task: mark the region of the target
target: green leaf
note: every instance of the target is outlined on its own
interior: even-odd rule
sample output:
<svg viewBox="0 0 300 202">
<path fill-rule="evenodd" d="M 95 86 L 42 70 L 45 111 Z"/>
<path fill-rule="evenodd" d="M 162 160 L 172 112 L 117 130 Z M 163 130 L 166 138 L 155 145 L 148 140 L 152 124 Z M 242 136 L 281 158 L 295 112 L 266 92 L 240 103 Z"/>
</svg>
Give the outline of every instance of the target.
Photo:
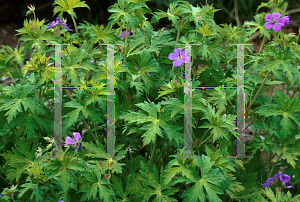
<svg viewBox="0 0 300 202">
<path fill-rule="evenodd" d="M 22 108 L 21 107 L 21 103 L 23 106 L 25 111 L 29 109 L 29 111 L 33 114 L 39 115 L 42 114 L 46 113 L 43 108 L 38 99 L 34 98 L 28 98 L 27 96 L 34 88 L 35 90 L 35 86 L 28 84 L 21 86 L 21 84 L 17 84 L 16 86 L 8 86 L 3 88 L 4 92 L 11 94 L 14 99 L 2 99 L 0 100 L 3 104 L 0 108 L 0 109 L 4 110 L 8 110 L 8 112 L 4 116 L 8 115 L 7 120 L 9 124 L 17 114 L 17 110 L 19 112 L 23 112 Z"/>
<path fill-rule="evenodd" d="M 213 92 L 210 95 L 213 97 L 208 97 L 207 101 L 214 101 L 214 105 L 216 105 L 218 109 L 218 111 L 222 112 L 225 108 L 225 107 L 236 94 L 236 89 L 225 89 L 215 88 Z"/>
<path fill-rule="evenodd" d="M 40 45 L 41 46 L 45 46 L 46 49 L 45 41 L 57 41 L 58 37 L 59 36 L 54 35 L 51 31 L 48 31 L 46 30 L 47 26 L 45 25 L 40 25 L 42 26 L 37 25 L 37 29 L 33 31 L 28 31 L 27 34 L 23 34 L 20 39 L 21 41 L 25 41 L 24 42 L 22 45 L 27 49 L 31 49 L 34 44 L 36 43 Z"/>
<path fill-rule="evenodd" d="M 110 31 L 108 27 L 104 28 L 104 27 L 102 24 L 99 28 L 99 25 L 92 25 L 87 32 L 88 32 L 92 35 L 90 35 L 91 39 L 90 38 L 90 43 L 97 43 L 102 44 L 102 42 L 109 44 L 110 43 L 116 39 L 115 35 Z"/>
<path fill-rule="evenodd" d="M 220 112 L 215 113 L 215 108 L 211 108 L 213 107 L 208 103 L 208 105 L 207 110 L 206 108 L 204 112 L 205 116 L 201 119 L 208 119 L 210 123 L 206 123 L 198 127 L 199 128 L 204 128 L 213 129 L 209 132 L 213 135 L 213 142 L 222 137 L 222 138 L 225 137 L 229 142 L 228 136 L 229 132 L 230 132 L 235 135 L 236 138 L 237 132 L 233 130 L 237 129 L 236 128 L 235 126 L 236 116 L 234 115 L 228 115 L 224 114 L 221 118 L 219 115 Z"/>
<path fill-rule="evenodd" d="M 294 126 L 290 119 L 294 120 L 297 125 L 300 126 L 300 116 L 293 113 L 296 113 L 300 111 L 300 101 L 296 98 L 290 98 L 283 93 L 279 91 L 276 88 L 276 95 L 275 100 L 277 104 L 276 105 L 260 106 L 258 111 L 256 112 L 259 114 L 267 117 L 272 116 L 280 116 L 284 117 L 281 120 L 280 125 L 281 127 L 280 132 L 283 137 L 283 140 L 287 139 L 288 136 L 291 135 L 291 128 L 294 129 Z"/>
<path fill-rule="evenodd" d="M 82 193 L 83 191 L 83 194 L 80 200 L 84 200 L 83 201 L 87 200 L 91 200 L 91 198 L 95 200 L 96 199 L 101 199 L 101 201 L 105 202 L 109 202 L 113 201 L 113 198 L 114 194 L 110 189 L 110 188 L 105 187 L 110 184 L 109 183 L 107 180 L 102 179 L 101 174 L 98 169 L 96 170 L 95 168 L 91 168 L 91 171 L 89 172 L 83 172 L 82 174 L 85 179 L 89 182 L 90 186 L 86 188 L 83 185 L 79 188 L 78 193 Z"/>
<path fill-rule="evenodd" d="M 282 154 L 282 158 L 287 160 L 287 162 L 295 168 L 296 163 L 295 161 L 299 159 L 296 156 L 300 155 L 300 151 L 299 146 L 300 142 L 298 141 L 297 140 L 296 144 L 291 144 L 295 142 L 295 139 L 293 138 L 289 138 L 291 139 L 287 139 L 284 143 L 283 141 L 283 147 L 278 147 L 280 146 L 276 144 L 276 148 L 272 148 L 272 152 L 277 153 L 278 155 Z"/>
<path fill-rule="evenodd" d="M 140 112 L 129 111 L 129 113 L 124 114 L 119 117 L 121 119 L 127 120 L 129 125 L 130 124 L 136 122 L 137 124 L 141 124 L 146 123 L 140 129 L 141 130 L 146 130 L 146 132 L 142 135 L 143 139 L 143 144 L 144 146 L 150 144 L 151 140 L 154 143 L 157 133 L 160 137 L 164 137 L 162 133 L 163 128 L 171 142 L 174 138 L 178 145 L 180 140 L 181 143 L 181 134 L 177 131 L 182 129 L 182 127 L 169 124 L 167 122 L 171 120 L 170 114 L 166 111 L 164 111 L 157 119 L 157 111 L 160 111 L 161 105 L 161 104 L 156 105 L 155 103 L 151 102 L 151 104 L 150 104 L 146 102 L 138 104 L 135 105 L 142 109 L 148 113 L 148 116 L 143 113 L 139 111 Z"/>
<path fill-rule="evenodd" d="M 52 4 L 54 5 L 58 5 L 54 8 L 53 13 L 54 11 L 53 16 L 57 13 L 60 12 L 59 15 L 60 18 L 62 18 L 63 12 L 67 12 L 70 15 L 76 19 L 77 19 L 76 14 L 74 11 L 74 8 L 83 8 L 85 7 L 89 9 L 90 10 L 89 6 L 86 3 L 85 5 L 85 1 L 77 0 L 54 0 L 56 1 Z"/>
<path fill-rule="evenodd" d="M 20 142 L 17 142 L 16 150 L 13 146 L 12 151 L 11 153 L 11 151 L 1 154 L 5 159 L 7 164 L 14 168 L 15 169 L 10 169 L 8 170 L 7 179 L 11 181 L 15 179 L 18 181 L 23 173 L 26 173 L 26 170 L 31 168 L 33 165 L 33 161 L 35 153 L 35 149 L 38 147 L 35 144 L 30 151 L 31 144 L 22 141 L 18 141 Z"/>
<path fill-rule="evenodd" d="M 250 35 L 254 33 L 258 30 L 260 31 L 262 37 L 263 36 L 264 36 L 268 38 L 269 41 L 270 39 L 270 31 L 265 28 L 264 26 L 265 25 L 261 23 L 262 17 L 261 19 L 260 15 L 256 15 L 254 16 L 255 22 L 251 21 L 252 22 L 247 22 L 245 23 L 246 27 L 247 25 L 254 26 L 247 29 L 248 32 L 249 30 L 248 35 Z"/>
<path fill-rule="evenodd" d="M 140 170 L 141 176 L 139 180 L 140 181 L 142 182 L 142 186 L 140 186 L 136 183 L 130 189 L 131 192 L 143 198 L 143 202 L 149 201 L 148 200 L 152 197 L 154 197 L 153 201 L 158 202 L 169 202 L 178 201 L 174 198 L 169 196 L 174 195 L 180 189 L 176 189 L 172 187 L 171 188 L 171 183 L 166 184 L 162 182 L 164 173 L 162 167 L 160 173 L 160 179 L 159 177 L 159 173 L 155 165 L 141 161 L 141 166 Z"/>
<path fill-rule="evenodd" d="M 128 24 L 129 24 L 129 29 L 131 29 L 133 27 L 139 27 L 139 18 L 135 15 L 129 13 L 132 13 L 136 10 L 142 8 L 144 5 L 140 3 L 127 2 L 127 1 L 122 0 L 118 0 L 118 3 L 115 4 L 108 9 L 108 12 L 113 13 L 109 18 L 109 22 L 107 26 L 111 29 L 114 24 L 120 21 L 125 23 Z"/>
<path fill-rule="evenodd" d="M 201 173 L 201 177 L 197 174 L 196 168 L 193 167 L 192 170 L 193 178 L 187 179 L 187 183 L 195 183 L 192 187 L 188 189 L 182 194 L 181 198 L 185 198 L 183 202 L 192 201 L 197 201 L 199 200 L 204 202 L 207 198 L 209 202 L 210 201 L 222 201 L 217 194 L 223 195 L 225 190 L 229 187 L 230 180 L 226 180 L 224 176 L 221 173 L 218 168 L 216 169 L 212 169 L 214 162 L 211 162 L 209 157 L 205 156 L 202 154 L 201 158 L 194 158 L 193 161 L 198 168 L 199 166 Z M 202 190 L 205 189 L 205 193 L 204 190 Z"/>
<path fill-rule="evenodd" d="M 35 197 L 35 202 L 39 202 L 44 200 L 43 194 L 44 194 L 42 190 L 37 183 L 36 185 L 35 183 L 34 189 L 31 195 L 30 196 L 30 200 L 34 199 L 32 198 Z"/>
</svg>

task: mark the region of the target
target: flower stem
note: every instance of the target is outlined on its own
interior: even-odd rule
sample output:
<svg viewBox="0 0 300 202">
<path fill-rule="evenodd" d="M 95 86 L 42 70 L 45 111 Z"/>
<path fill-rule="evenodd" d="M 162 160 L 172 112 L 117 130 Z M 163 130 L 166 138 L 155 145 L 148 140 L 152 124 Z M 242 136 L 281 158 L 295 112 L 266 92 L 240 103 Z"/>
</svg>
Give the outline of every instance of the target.
<svg viewBox="0 0 300 202">
<path fill-rule="evenodd" d="M 264 44 L 265 40 L 266 37 L 264 36 L 262 43 L 260 47 L 259 51 L 260 53 L 262 49 Z"/>
<path fill-rule="evenodd" d="M 156 144 L 158 137 L 156 137 L 153 145 L 153 149 L 151 153 L 150 162 L 152 164 L 154 156 L 154 152 L 155 150 Z"/>
<path fill-rule="evenodd" d="M 249 105 L 248 109 L 246 110 L 245 117 L 247 117 L 248 113 L 250 109 L 250 108 L 254 102 L 259 93 L 267 79 L 268 75 L 269 77 L 270 71 L 268 71 L 267 75 L 266 75 L 264 80 L 257 92 L 255 96 Z"/>
<path fill-rule="evenodd" d="M 71 17 L 73 21 L 76 33 L 77 33 L 78 39 L 78 44 L 80 47 L 79 34 L 77 28 L 76 22 L 73 16 L 71 14 Z"/>
<path fill-rule="evenodd" d="M 200 143 L 202 144 L 208 140 L 213 134 L 212 132 L 209 137 L 208 137 L 202 142 Z"/>
<path fill-rule="evenodd" d="M 73 173 L 68 169 L 70 168 L 67 168 L 67 169 L 73 177 L 73 178 L 77 180 Z"/>
<path fill-rule="evenodd" d="M 281 157 L 282 155 L 281 153 L 277 160 L 273 165 L 271 171 L 269 172 L 269 176 L 272 176 L 272 172 L 275 166 Z"/>
</svg>

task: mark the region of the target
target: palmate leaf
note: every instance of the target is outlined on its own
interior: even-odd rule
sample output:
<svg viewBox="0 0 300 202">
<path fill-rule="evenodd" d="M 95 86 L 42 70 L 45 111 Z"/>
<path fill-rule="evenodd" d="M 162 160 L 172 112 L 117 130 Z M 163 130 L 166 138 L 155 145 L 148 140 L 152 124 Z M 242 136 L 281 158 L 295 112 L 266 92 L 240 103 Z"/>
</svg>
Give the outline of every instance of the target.
<svg viewBox="0 0 300 202">
<path fill-rule="evenodd" d="M 91 39 L 90 38 L 90 43 L 97 43 L 102 44 L 102 42 L 109 44 L 110 43 L 116 39 L 116 36 L 110 31 L 108 27 L 104 28 L 104 27 L 102 24 L 99 28 L 99 25 L 92 25 L 87 32 L 88 32 L 92 35 L 90 35 Z"/>
<path fill-rule="evenodd" d="M 259 149 L 262 147 L 263 151 L 266 151 L 271 152 L 271 147 L 269 146 L 274 145 L 276 144 L 271 140 L 272 136 L 270 135 L 266 137 L 264 141 L 262 141 L 261 137 L 256 136 L 254 139 L 256 142 L 251 142 L 251 146 L 254 147 L 252 151 L 252 153 L 254 153 Z"/>
<path fill-rule="evenodd" d="M 69 82 L 67 81 L 71 80 L 71 85 L 77 86 L 81 83 L 79 78 L 83 77 L 84 76 L 84 72 L 80 72 L 80 74 L 76 69 L 95 70 L 96 66 L 95 65 L 90 63 L 91 62 L 87 60 L 83 61 L 84 58 L 86 57 L 85 52 L 84 52 L 81 50 L 77 50 L 76 52 L 73 50 L 71 50 L 70 57 L 67 58 L 65 55 L 62 55 L 62 74 L 63 76 L 66 72 L 67 74 L 66 82 Z"/>
<path fill-rule="evenodd" d="M 133 194 L 136 194 L 138 197 L 143 198 L 142 202 L 150 201 L 148 200 L 152 197 L 154 197 L 153 202 L 169 202 L 178 201 L 174 198 L 169 196 L 175 195 L 174 194 L 180 189 L 176 189 L 171 187 L 171 183 L 166 184 L 162 183 L 163 179 L 164 172 L 162 167 L 160 173 L 160 177 L 159 178 L 159 173 L 155 165 L 141 161 L 141 165 L 140 172 L 141 174 L 128 190 Z M 141 181 L 141 186 L 140 184 Z"/>
<path fill-rule="evenodd" d="M 165 168 L 165 173 L 164 177 L 163 182 L 164 185 L 169 184 L 175 176 L 176 174 L 181 173 L 182 176 L 187 178 L 188 179 L 194 178 L 193 177 L 192 172 L 190 169 L 190 165 L 191 167 L 189 160 L 185 158 L 175 158 L 169 162 L 166 169 Z M 170 155 L 170 157 L 177 157 L 175 156 L 183 157 L 183 149 L 176 155 Z M 173 184 L 175 184 L 174 182 Z"/>
<path fill-rule="evenodd" d="M 178 19 L 179 19 L 178 15 L 180 15 L 181 9 L 182 8 L 178 7 L 177 8 L 178 2 L 173 2 L 172 4 L 171 2 L 167 11 L 167 13 L 163 11 L 160 10 L 159 12 L 153 12 L 156 14 L 152 17 L 151 22 L 151 23 L 155 23 L 159 21 L 159 20 L 163 18 L 168 17 L 168 19 L 172 21 L 174 25 L 178 24 Z"/>
<path fill-rule="evenodd" d="M 71 126 L 76 122 L 79 116 L 79 113 L 82 112 L 83 116 L 86 118 L 90 118 L 92 122 L 98 122 L 103 123 L 103 121 L 101 115 L 102 114 L 99 114 L 100 109 L 90 108 L 89 108 L 83 105 L 84 104 L 80 102 L 80 103 L 76 100 L 75 100 L 65 103 L 63 107 L 65 107 L 76 108 L 76 109 L 63 116 L 63 118 L 66 118 L 63 123 L 66 128 L 70 127 Z"/>
<path fill-rule="evenodd" d="M 219 45 L 219 42 L 223 39 L 221 38 L 217 38 L 213 41 L 211 41 L 212 37 L 204 37 L 204 39 L 202 41 L 201 45 L 199 45 L 199 50 L 202 50 L 200 51 L 199 52 L 200 56 L 204 57 L 203 58 L 212 60 L 212 64 L 218 64 L 221 59 L 219 55 L 223 54 L 224 50 L 223 50 L 221 45 Z"/>
<path fill-rule="evenodd" d="M 270 71 L 274 72 L 275 75 L 278 79 L 279 70 L 282 70 L 287 77 L 290 82 L 292 83 L 295 77 L 298 76 L 298 72 L 294 65 L 292 63 L 292 57 L 296 55 L 292 51 L 289 47 L 283 51 L 278 52 L 277 53 L 275 49 L 271 49 L 270 54 L 271 58 L 274 58 L 273 62 L 272 60 L 271 62 L 269 58 L 265 60 L 265 66 L 260 70 L 264 72 Z"/>
<path fill-rule="evenodd" d="M 35 19 L 38 21 L 35 22 L 34 20 L 28 19 L 30 20 L 26 19 L 25 18 L 23 25 L 24 27 L 20 29 L 16 30 L 19 33 L 15 35 L 19 35 L 23 34 L 21 35 L 28 33 L 29 31 L 32 32 L 35 30 L 36 30 L 36 24 L 41 27 L 45 22 L 44 18 L 42 21 L 39 21 L 39 19 Z"/>
<path fill-rule="evenodd" d="M 171 93 L 174 92 L 176 92 L 178 88 L 179 89 L 181 87 L 180 85 L 175 78 L 175 75 L 172 80 L 172 81 L 167 84 L 164 85 L 167 87 L 161 87 L 162 91 L 160 91 L 158 92 L 159 96 L 155 99 L 159 99 L 158 98 Z"/>
<path fill-rule="evenodd" d="M 58 37 L 59 36 L 54 35 L 51 31 L 48 31 L 46 30 L 47 26 L 45 25 L 41 25 L 40 27 L 38 24 L 36 29 L 32 31 L 28 31 L 26 34 L 22 34 L 20 40 L 25 42 L 22 45 L 27 49 L 31 49 L 34 44 L 36 43 L 40 45 L 44 45 L 44 41 L 48 40 L 57 41 Z"/>
<path fill-rule="evenodd" d="M 97 83 L 103 80 L 105 80 L 106 85 L 107 83 L 107 60 L 105 61 L 99 61 L 104 65 L 100 65 L 100 69 L 98 72 L 96 69 L 96 73 L 92 78 L 91 82 Z M 126 67 L 123 67 L 121 63 L 121 60 L 117 57 L 115 57 L 114 64 L 114 75 L 115 73 L 114 79 L 114 83 L 116 87 L 118 86 L 120 78 L 118 75 L 118 74 L 126 71 Z"/>
<path fill-rule="evenodd" d="M 219 115 L 219 112 L 216 113 L 214 108 L 208 103 L 208 107 L 207 108 L 204 112 L 205 116 L 201 119 L 208 119 L 210 123 L 206 123 L 201 126 L 197 127 L 200 128 L 204 128 L 213 129 L 209 132 L 213 135 L 213 141 L 214 143 L 217 139 L 225 137 L 229 142 L 228 136 L 229 134 L 229 132 L 235 135 L 236 138 L 237 132 L 233 130 L 237 129 L 236 128 L 234 123 L 236 119 L 236 115 L 228 115 L 224 114 L 221 118 Z"/>
<path fill-rule="evenodd" d="M 118 0 L 118 3 L 115 4 L 108 9 L 108 12 L 113 13 L 109 18 L 109 22 L 107 26 L 108 26 L 110 30 L 114 24 L 121 20 L 123 22 L 127 24 L 129 24 L 129 29 L 131 29 L 133 27 L 139 27 L 139 18 L 135 15 L 129 13 L 133 13 L 136 9 L 137 10 L 141 8 L 145 6 L 144 5 L 140 3 L 136 2 L 138 3 L 129 2 L 125 0 Z"/>
<path fill-rule="evenodd" d="M 85 180 L 86 179 L 89 183 L 91 185 L 86 188 L 83 184 L 80 188 L 79 187 L 78 193 L 84 193 L 81 198 L 82 201 L 93 199 L 101 199 L 101 201 L 105 202 L 109 202 L 113 201 L 113 198 L 114 194 L 109 187 L 109 182 L 101 177 L 101 173 L 98 169 L 96 170 L 95 168 L 91 168 L 91 172 L 83 172 L 82 174 Z"/>
<path fill-rule="evenodd" d="M 68 14 L 72 16 L 76 19 L 77 19 L 76 14 L 74 11 L 74 8 L 83 8 L 85 7 L 89 9 L 90 10 L 89 6 L 86 3 L 85 5 L 85 1 L 77 0 L 54 0 L 56 1 L 52 4 L 54 5 L 58 5 L 54 8 L 53 13 L 54 11 L 53 16 L 57 13 L 60 12 L 59 15 L 60 18 L 62 18 L 63 12 L 67 12 Z"/>
<path fill-rule="evenodd" d="M 173 138 L 177 143 L 177 144 L 182 143 L 182 134 L 177 131 L 182 129 L 182 127 L 181 126 L 177 126 L 166 123 L 171 120 L 170 114 L 165 109 L 161 114 L 158 119 L 157 117 L 157 113 L 161 108 L 161 104 L 156 105 L 155 103 L 151 102 L 150 104 L 146 102 L 142 103 L 136 104 L 136 106 L 137 106 L 148 113 L 148 116 L 141 112 L 142 111 L 136 112 L 130 110 L 129 113 L 124 114 L 119 117 L 121 119 L 125 119 L 123 120 L 128 121 L 129 124 L 136 122 L 137 124 L 141 124 L 146 123 L 140 129 L 141 130 L 146 130 L 146 134 L 145 132 L 143 136 L 142 134 L 143 140 L 143 146 L 148 145 L 151 141 L 154 143 L 157 133 L 160 137 L 164 137 L 162 133 L 162 128 L 166 132 L 167 136 L 171 142 Z"/>
<path fill-rule="evenodd" d="M 137 72 L 137 75 L 141 77 L 144 82 L 146 88 L 148 89 L 155 86 L 153 86 L 153 85 L 155 81 L 152 77 L 148 76 L 147 73 L 156 72 L 157 72 L 161 69 L 155 59 L 151 59 L 151 55 L 145 50 L 144 50 L 139 54 L 138 58 L 138 62 L 137 65 L 138 71 L 134 69 L 133 65 L 130 62 L 129 67 L 134 71 L 132 72 Z"/>
<path fill-rule="evenodd" d="M 34 187 L 34 188 L 30 196 L 30 200 L 32 201 L 34 200 L 32 200 L 34 196 L 35 199 L 35 202 L 39 202 L 44 200 L 43 194 L 44 194 L 42 189 L 41 188 L 39 184 L 35 184 Z"/>
<path fill-rule="evenodd" d="M 270 32 L 264 27 L 264 23 L 261 23 L 261 20 L 260 15 L 256 15 L 254 16 L 255 22 L 251 21 L 252 22 L 246 22 L 245 25 L 248 26 L 254 26 L 247 29 L 248 33 L 249 36 L 254 33 L 258 30 L 260 31 L 261 35 L 261 36 L 265 36 L 266 37 L 270 40 Z"/>
<path fill-rule="evenodd" d="M 201 158 L 194 158 L 193 161 L 198 168 L 199 166 L 201 173 L 201 178 L 198 174 L 195 167 L 191 167 L 193 178 L 186 179 L 186 184 L 195 183 L 192 187 L 188 189 L 182 194 L 181 198 L 184 198 L 183 202 L 199 202 L 197 201 L 205 202 L 208 198 L 208 201 L 213 201 L 215 202 L 222 201 L 217 194 L 223 195 L 225 190 L 227 190 L 230 184 L 231 180 L 226 180 L 224 176 L 223 176 L 218 168 L 212 169 L 214 162 L 210 162 L 210 158 L 202 154 Z M 175 181 L 181 181 L 185 178 L 179 177 L 178 176 L 178 180 Z"/>
<path fill-rule="evenodd" d="M 37 116 L 36 114 L 32 114 L 24 113 L 24 114 L 17 116 L 17 118 L 12 121 L 10 125 L 10 128 L 13 128 L 17 126 L 20 127 L 25 127 L 24 131 L 24 135 L 27 135 L 28 140 L 32 140 L 35 136 L 36 131 L 40 131 L 43 129 L 44 129 L 49 132 L 51 132 L 51 128 L 52 128 L 53 124 L 52 122 L 42 117 Z"/>
<path fill-rule="evenodd" d="M 282 143 L 282 147 L 276 144 L 276 148 L 274 147 L 272 148 L 272 152 L 277 153 L 278 155 L 282 154 L 282 158 L 287 160 L 287 162 L 295 168 L 296 162 L 294 162 L 298 160 L 297 156 L 300 155 L 300 148 L 299 150 L 300 141 L 297 141 L 296 143 L 294 138 L 290 138 L 288 139 Z M 295 142 L 295 144 L 291 144 L 294 143 Z"/>
<path fill-rule="evenodd" d="M 222 36 L 226 37 L 225 44 L 236 43 L 242 43 L 246 42 L 245 39 L 248 39 L 244 36 L 247 34 L 245 30 L 238 26 L 232 26 L 231 22 L 229 25 L 225 24 L 221 24 L 220 26 L 216 26 L 216 27 L 218 31 Z M 222 26 L 223 28 L 220 27 Z"/>
<path fill-rule="evenodd" d="M 300 100 L 297 99 L 299 98 L 290 98 L 283 93 L 279 91 L 276 88 L 276 95 L 275 100 L 277 104 L 278 105 L 272 106 L 274 105 L 262 106 L 258 108 L 260 109 L 256 112 L 259 114 L 267 117 L 272 116 L 281 116 L 283 117 L 280 122 L 281 129 L 280 130 L 281 135 L 284 141 L 291 133 L 291 129 L 294 129 L 294 126 L 290 119 L 294 120 L 299 127 L 300 125 L 300 116 L 293 113 L 296 113 L 300 111 Z"/>
<path fill-rule="evenodd" d="M 24 46 L 21 45 L 19 49 L 17 44 L 17 46 L 14 51 L 11 47 L 7 46 L 2 46 L 4 45 L 0 46 L 7 50 L 9 54 L 6 55 L 5 59 L 5 63 L 6 63 L 10 60 L 16 61 L 19 66 L 22 67 L 23 65 L 23 61 L 25 57 L 24 52 L 23 54 Z"/>
<path fill-rule="evenodd" d="M 0 155 L 6 159 L 6 164 L 9 165 L 15 169 L 10 169 L 8 170 L 7 179 L 11 181 L 15 179 L 18 181 L 23 173 L 26 173 L 26 170 L 32 168 L 34 162 L 33 161 L 37 146 L 38 145 L 33 144 L 32 148 L 30 151 L 31 144 L 28 143 L 23 141 L 19 141 L 15 144 L 17 144 L 16 149 L 12 146 L 12 151 L 9 151 Z"/>
<path fill-rule="evenodd" d="M 215 88 L 213 92 L 209 95 L 213 96 L 207 99 L 210 103 L 210 101 L 214 101 L 214 105 L 217 106 L 218 110 L 218 111 L 222 112 L 225 108 L 225 107 L 236 94 L 238 92 L 234 89 L 223 89 Z"/>
<path fill-rule="evenodd" d="M 181 15 L 188 14 L 189 14 L 190 17 L 189 18 L 192 22 L 192 19 L 195 23 L 198 21 L 197 17 L 204 13 L 201 13 L 202 9 L 197 5 L 197 7 L 195 7 L 192 5 L 185 1 L 179 1 L 182 3 L 181 6 Z"/>
<path fill-rule="evenodd" d="M 21 105 L 23 105 L 25 111 L 29 109 L 29 110 L 32 114 L 39 115 L 46 113 L 42 106 L 39 102 L 41 101 L 35 98 L 28 98 L 27 96 L 34 88 L 35 90 L 35 86 L 28 84 L 21 86 L 21 84 L 17 84 L 16 86 L 11 85 L 3 88 L 4 92 L 10 94 L 15 99 L 2 99 L 0 100 L 3 104 L 0 108 L 0 109 L 4 110 L 8 110 L 8 112 L 4 115 L 7 116 L 8 114 L 7 120 L 9 124 L 17 114 L 17 112 L 23 112 Z"/>
<path fill-rule="evenodd" d="M 123 178 L 118 178 L 115 176 L 113 174 L 111 180 L 113 184 L 112 187 L 113 190 L 116 195 L 117 202 L 130 202 L 134 201 L 132 198 L 132 194 L 129 190 L 129 189 L 132 185 L 135 175 L 131 175 L 131 174 L 127 176 Z M 123 187 L 123 185 L 122 180 L 125 178 L 126 186 L 127 187 Z M 121 199 L 117 198 L 118 195 Z"/>
</svg>

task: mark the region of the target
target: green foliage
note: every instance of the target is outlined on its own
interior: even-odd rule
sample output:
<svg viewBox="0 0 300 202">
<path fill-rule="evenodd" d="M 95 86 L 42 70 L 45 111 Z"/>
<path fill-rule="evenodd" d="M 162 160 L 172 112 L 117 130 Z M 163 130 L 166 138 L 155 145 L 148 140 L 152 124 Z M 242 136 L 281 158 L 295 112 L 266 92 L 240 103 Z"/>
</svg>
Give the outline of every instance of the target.
<svg viewBox="0 0 300 202">
<path fill-rule="evenodd" d="M 266 12 L 256 13 L 254 20 L 241 26 L 230 24 L 216 25 L 214 14 L 219 11 L 213 4 L 193 6 L 186 1 L 171 1 L 166 12 L 161 10 L 152 13 L 145 0 L 119 0 L 107 10 L 111 13 L 108 25 L 93 25 L 86 21 L 77 27 L 75 8 L 90 8 L 83 0 L 55 0 L 53 13 L 61 18 L 66 13 L 71 16 L 76 33 L 72 33 L 58 25 L 55 29 L 46 30 L 45 20 L 31 19 L 24 20 L 24 27 L 17 30 L 21 43 L 14 49 L 8 46 L 0 46 L 0 73 L 11 77 L 14 83 L 5 87 L 0 84 L 0 136 L 2 140 L 0 147 L 0 183 L 4 187 L 0 201 L 40 201 L 51 202 L 63 200 L 67 202 L 118 201 L 142 202 L 189 201 L 278 201 L 291 201 L 299 200 L 299 151 L 300 105 L 298 95 L 300 87 L 299 68 L 300 53 L 297 36 L 280 31 L 276 33 L 264 27 Z M 254 125 L 253 140 L 244 142 L 245 155 L 236 159 L 236 138 L 240 135 L 236 130 L 242 123 L 235 124 L 243 106 L 236 96 L 236 90 L 245 94 L 246 127 Z M 267 179 L 279 172 L 289 175 L 292 188 L 270 186 L 262 188 Z M 190 62 L 174 66 L 170 56 L 176 48 L 186 49 L 186 45 L 191 45 Z M 271 0 L 257 7 L 272 9 L 269 13 L 280 12 L 284 17 L 287 3 L 281 0 Z M 257 53 L 249 45 L 249 36 L 257 31 L 268 40 Z M 114 79 L 108 77 L 108 60 L 112 55 L 104 44 L 113 45 Z M 188 89 L 185 84 L 186 68 L 192 69 L 191 101 L 185 94 Z M 162 29 L 154 31 L 153 24 L 167 20 L 173 24 L 170 30 Z M 274 99 L 266 93 L 270 87 L 272 91 L 276 84 L 288 85 L 287 90 L 275 91 Z M 61 60 L 51 55 L 55 48 L 48 45 L 61 42 Z M 244 55 L 240 55 L 234 44 L 245 44 Z M 55 73 L 61 68 L 61 82 L 55 81 Z M 114 103 L 114 116 L 108 107 L 107 100 Z M 244 70 L 239 72 L 240 56 L 244 59 Z M 81 133 L 79 142 L 70 143 L 77 133 Z M 53 97 L 62 86 L 61 97 Z M 239 79 L 244 76 L 244 89 L 240 85 Z M 112 87 L 114 98 L 106 96 Z M 131 32 L 126 37 L 119 37 L 124 31 Z M 107 117 L 114 118 L 114 124 L 110 123 Z M 27 50 L 30 59 L 25 61 Z M 62 120 L 54 121 L 61 114 Z M 113 137 L 115 148 L 110 144 Z M 178 59 L 185 57 L 184 52 Z M 146 14 L 152 19 L 148 21 Z M 108 156 L 112 151 L 114 156 Z"/>
</svg>

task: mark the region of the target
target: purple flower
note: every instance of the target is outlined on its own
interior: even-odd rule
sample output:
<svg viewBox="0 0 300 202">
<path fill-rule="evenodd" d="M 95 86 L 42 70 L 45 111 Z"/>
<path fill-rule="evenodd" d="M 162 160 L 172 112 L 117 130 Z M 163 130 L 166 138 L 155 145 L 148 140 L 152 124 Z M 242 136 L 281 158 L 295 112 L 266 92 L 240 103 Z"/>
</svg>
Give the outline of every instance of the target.
<svg viewBox="0 0 300 202">
<path fill-rule="evenodd" d="M 285 23 L 285 25 L 289 25 L 289 16 L 286 16 L 281 19 L 284 19 Z"/>
<path fill-rule="evenodd" d="M 265 17 L 265 21 L 268 22 L 264 24 L 266 25 L 264 25 L 266 29 L 270 29 L 273 28 L 273 31 L 276 32 L 280 31 L 282 26 L 284 26 L 286 21 L 285 19 L 281 18 L 280 19 L 281 15 L 280 13 L 274 13 L 271 15 L 272 14 L 267 14 Z"/>
<path fill-rule="evenodd" d="M 281 46 L 280 47 L 279 45 L 274 48 L 277 49 L 279 48 L 280 50 Z"/>
<path fill-rule="evenodd" d="M 94 59 L 93 58 L 90 59 L 92 64 L 93 62 L 94 64 Z"/>
<path fill-rule="evenodd" d="M 126 31 L 123 31 L 121 35 L 118 37 L 122 37 L 121 38 L 125 37 Z M 129 31 L 127 31 L 128 36 L 131 32 Z"/>
<path fill-rule="evenodd" d="M 293 186 L 289 186 L 292 184 L 288 181 L 290 180 L 290 176 L 288 175 L 282 174 L 281 176 L 280 174 L 280 179 L 283 183 L 285 187 L 290 188 L 295 188 Z"/>
<path fill-rule="evenodd" d="M 176 60 L 173 63 L 174 66 L 177 67 L 181 65 L 183 63 L 188 63 L 190 59 L 190 57 L 185 55 L 188 53 L 188 49 L 186 49 L 182 51 L 181 52 L 181 48 L 178 48 L 174 50 L 175 54 L 174 53 L 170 53 L 168 57 L 171 60 Z"/>
<path fill-rule="evenodd" d="M 46 29 L 47 30 L 51 28 L 55 28 L 58 24 L 59 25 L 63 28 L 68 29 L 66 30 L 71 31 L 67 26 L 67 24 L 63 22 L 60 21 L 62 20 L 58 17 L 57 16 L 56 21 L 53 21 L 49 23 Z"/>
<path fill-rule="evenodd" d="M 292 184 L 290 182 L 289 184 L 290 176 L 285 174 L 281 174 L 281 171 L 279 174 L 275 174 L 274 177 L 269 178 L 263 185 L 263 188 L 266 188 L 267 186 L 271 186 L 275 184 L 277 181 L 279 176 L 280 181 L 282 181 L 284 186 L 288 188 L 294 188 L 293 186 L 289 186 Z"/>
<path fill-rule="evenodd" d="M 81 137 L 79 132 L 73 132 L 74 139 L 77 141 L 75 143 L 72 138 L 68 136 L 66 137 L 65 142 L 66 145 L 73 145 L 75 144 L 74 148 L 71 150 L 75 150 L 76 146 L 78 146 L 78 148 L 81 152 L 83 150 L 81 149 L 82 143 L 79 143 L 79 140 Z"/>
<path fill-rule="evenodd" d="M 62 200 L 58 201 L 61 202 L 65 202 Z"/>
</svg>

